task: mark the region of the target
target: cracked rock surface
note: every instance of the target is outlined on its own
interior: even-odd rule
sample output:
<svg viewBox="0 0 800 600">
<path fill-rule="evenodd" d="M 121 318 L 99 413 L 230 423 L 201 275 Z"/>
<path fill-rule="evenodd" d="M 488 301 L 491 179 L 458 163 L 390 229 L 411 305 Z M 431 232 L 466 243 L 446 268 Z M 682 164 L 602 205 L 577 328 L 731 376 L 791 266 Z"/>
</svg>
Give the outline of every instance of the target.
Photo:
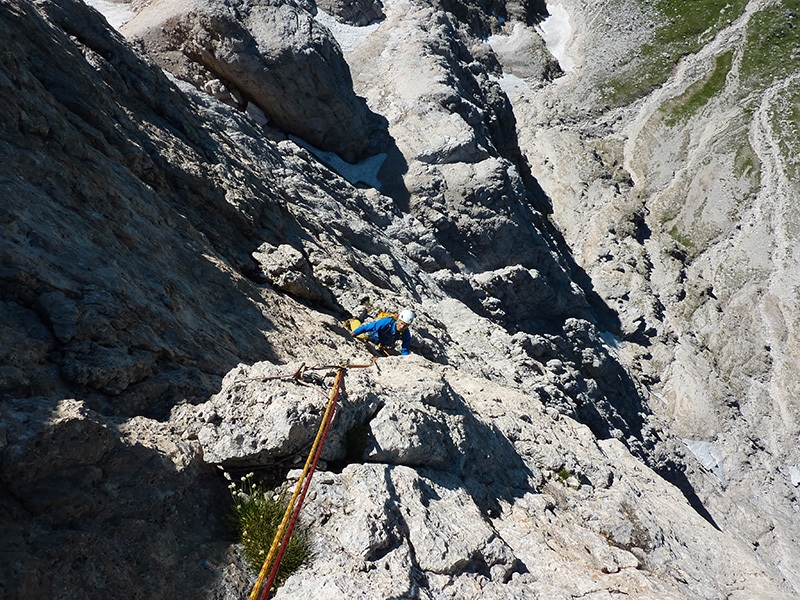
<svg viewBox="0 0 800 600">
<path fill-rule="evenodd" d="M 543 3 L 398 0 L 344 4 L 283 1 L 135 2 L 121 34 L 86 4 L 69 0 L 0 0 L 0 540 L 0 597 L 243 598 L 255 581 L 226 522 L 231 500 L 222 471 L 255 476 L 284 490 L 293 487 L 323 414 L 337 366 L 348 363 L 339 408 L 303 512 L 316 556 L 277 591 L 277 598 L 514 598 L 791 599 L 799 595 L 797 391 L 796 122 L 783 108 L 796 100 L 797 47 L 791 10 L 768 1 L 730 2 L 692 41 L 668 42 L 670 19 L 653 2 L 569 0 L 547 8 Z M 416 311 L 410 356 L 373 357 L 342 323 L 408 307 Z M 540 41 L 548 9 L 560 18 L 570 62 Z M 777 43 L 781 62 L 762 73 L 752 52 Z M 652 79 L 644 47 L 659 35 L 662 79 Z"/>
</svg>

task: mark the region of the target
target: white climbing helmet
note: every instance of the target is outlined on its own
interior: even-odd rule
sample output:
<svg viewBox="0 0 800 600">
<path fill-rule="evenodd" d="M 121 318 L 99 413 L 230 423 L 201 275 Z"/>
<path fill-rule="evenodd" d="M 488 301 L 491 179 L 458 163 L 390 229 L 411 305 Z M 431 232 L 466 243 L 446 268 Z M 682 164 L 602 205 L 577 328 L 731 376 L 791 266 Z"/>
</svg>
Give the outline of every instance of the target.
<svg viewBox="0 0 800 600">
<path fill-rule="evenodd" d="M 416 316 L 414 312 L 407 309 L 400 312 L 398 318 L 401 321 L 409 325 L 412 323 Z"/>
</svg>

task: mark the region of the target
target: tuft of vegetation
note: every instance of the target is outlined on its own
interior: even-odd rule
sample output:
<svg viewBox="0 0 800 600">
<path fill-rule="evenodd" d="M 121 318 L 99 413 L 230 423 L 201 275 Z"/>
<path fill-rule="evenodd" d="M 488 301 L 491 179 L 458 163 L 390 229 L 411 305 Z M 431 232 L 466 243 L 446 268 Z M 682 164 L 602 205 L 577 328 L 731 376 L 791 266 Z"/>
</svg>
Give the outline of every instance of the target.
<svg viewBox="0 0 800 600">
<path fill-rule="evenodd" d="M 733 52 L 729 51 L 716 57 L 715 66 L 709 76 L 689 87 L 684 93 L 672 103 L 671 112 L 665 121 L 668 126 L 673 126 L 679 122 L 687 120 L 702 109 L 709 101 L 723 90 L 727 76 L 731 68 L 733 59 Z"/>
<path fill-rule="evenodd" d="M 559 470 L 555 472 L 556 480 L 565 487 L 571 488 L 576 490 L 580 488 L 581 484 L 579 480 L 579 476 L 565 466 L 562 466 Z"/>
<path fill-rule="evenodd" d="M 568 481 L 577 475 L 566 467 L 567 466 L 562 466 L 555 474 L 559 482 L 565 485 L 569 485 Z"/>
<path fill-rule="evenodd" d="M 575 474 L 564 466 L 562 466 L 556 474 L 560 481 L 564 482 Z"/>
<path fill-rule="evenodd" d="M 668 232 L 673 239 L 680 244 L 692 254 L 693 254 L 696 249 L 696 246 L 692 239 L 687 235 L 683 235 L 679 229 L 677 225 L 673 225 L 673 226 Z"/>
<path fill-rule="evenodd" d="M 270 548 L 288 505 L 288 499 L 267 488 L 263 483 L 255 481 L 253 473 L 249 473 L 238 482 L 232 482 L 229 487 L 232 495 L 232 508 L 231 521 L 236 531 L 238 540 L 242 544 L 248 564 L 256 574 L 261 570 Z M 312 558 L 310 537 L 306 528 L 298 524 L 282 558 L 276 581 L 279 586 L 296 570 Z"/>
</svg>

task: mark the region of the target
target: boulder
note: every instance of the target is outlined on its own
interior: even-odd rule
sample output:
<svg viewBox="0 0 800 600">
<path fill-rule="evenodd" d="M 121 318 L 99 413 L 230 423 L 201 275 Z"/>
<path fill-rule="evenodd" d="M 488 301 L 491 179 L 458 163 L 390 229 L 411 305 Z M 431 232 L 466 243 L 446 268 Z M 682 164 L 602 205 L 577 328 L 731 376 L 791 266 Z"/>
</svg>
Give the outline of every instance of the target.
<svg viewBox="0 0 800 600">
<path fill-rule="evenodd" d="M 290 2 L 259 3 L 240 1 L 221 4 L 207 0 L 196 0 L 189 4 L 179 0 L 161 0 L 150 3 L 120 29 L 128 38 L 141 43 L 157 63 L 165 69 L 222 99 L 228 100 L 243 110 L 250 101 L 258 106 L 275 126 L 323 150 L 334 152 L 349 162 L 357 162 L 370 144 L 371 115 L 364 101 L 355 95 L 349 68 L 330 32 L 303 9 Z"/>
<path fill-rule="evenodd" d="M 296 297 L 312 301 L 326 300 L 332 304 L 333 300 L 330 292 L 315 279 L 312 268 L 308 261 L 299 250 L 288 244 L 282 244 L 277 247 L 265 242 L 253 253 L 253 257 L 258 263 L 261 269 L 261 274 L 266 281 L 278 289 Z"/>
</svg>

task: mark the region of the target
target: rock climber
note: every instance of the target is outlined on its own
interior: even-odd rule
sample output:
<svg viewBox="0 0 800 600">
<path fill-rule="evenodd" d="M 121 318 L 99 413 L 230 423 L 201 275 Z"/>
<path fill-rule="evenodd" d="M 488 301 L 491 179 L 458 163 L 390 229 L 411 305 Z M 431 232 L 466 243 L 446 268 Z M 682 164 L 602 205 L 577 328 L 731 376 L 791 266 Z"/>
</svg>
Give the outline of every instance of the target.
<svg viewBox="0 0 800 600">
<path fill-rule="evenodd" d="M 410 334 L 409 327 L 415 318 L 415 313 L 407 309 L 402 311 L 396 316 L 388 316 L 363 325 L 356 319 L 350 320 L 349 325 L 351 329 L 352 336 L 377 343 L 379 348 L 385 351 L 392 348 L 399 338 L 401 342 L 401 355 L 410 355 Z"/>
</svg>

